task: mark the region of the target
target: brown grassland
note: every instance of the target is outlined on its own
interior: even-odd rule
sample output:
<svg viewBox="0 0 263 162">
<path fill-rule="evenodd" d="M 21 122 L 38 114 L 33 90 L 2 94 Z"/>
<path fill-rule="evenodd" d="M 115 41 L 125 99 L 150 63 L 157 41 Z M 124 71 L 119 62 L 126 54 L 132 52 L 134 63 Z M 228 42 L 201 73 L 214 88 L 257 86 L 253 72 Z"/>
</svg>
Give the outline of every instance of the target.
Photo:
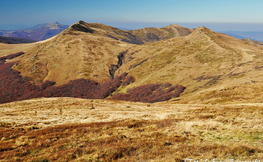
<svg viewBox="0 0 263 162">
<path fill-rule="evenodd" d="M 199 104 L 174 104 L 170 102 L 166 102 L 150 104 L 118 101 L 102 100 L 89 100 L 69 98 L 42 98 L 24 101 L 14 102 L 0 105 L 1 115 L 0 139 L 1 161 L 168 161 L 182 161 L 186 158 L 191 158 L 197 160 L 211 159 L 226 160 L 231 159 L 244 160 L 263 159 L 263 130 L 262 126 L 263 104 L 227 104 L 223 105 Z"/>
</svg>

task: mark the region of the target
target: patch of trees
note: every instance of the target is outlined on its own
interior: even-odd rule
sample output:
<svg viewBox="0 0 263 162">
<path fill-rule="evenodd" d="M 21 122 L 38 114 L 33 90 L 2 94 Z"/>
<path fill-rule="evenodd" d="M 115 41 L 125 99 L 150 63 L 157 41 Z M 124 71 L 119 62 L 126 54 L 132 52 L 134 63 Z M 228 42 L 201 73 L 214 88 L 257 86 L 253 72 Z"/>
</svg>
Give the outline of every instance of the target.
<svg viewBox="0 0 263 162">
<path fill-rule="evenodd" d="M 0 42 L 2 43 L 13 44 L 28 43 L 32 43 L 37 41 L 34 40 L 25 38 L 21 38 L 9 37 L 0 36 Z"/>
<path fill-rule="evenodd" d="M 129 90 L 127 94 L 118 94 L 111 96 L 114 91 L 116 91 L 120 86 L 124 87 L 134 82 L 135 81 L 134 77 L 130 76 L 126 73 L 121 74 L 113 79 L 108 81 L 101 84 L 92 80 L 85 79 L 81 79 L 73 80 L 65 84 L 59 86 L 55 86 L 55 82 L 51 81 L 45 81 L 39 85 L 35 85 L 29 82 L 29 79 L 26 77 L 22 77 L 19 72 L 12 69 L 12 67 L 16 62 L 6 63 L 5 60 L 14 58 L 19 56 L 24 53 L 22 52 L 3 57 L 0 57 L 0 103 L 5 103 L 9 102 L 29 99 L 43 97 L 71 97 L 91 99 L 103 99 L 112 96 L 109 99 L 125 100 L 130 101 L 152 102 L 156 102 L 168 100 L 173 97 L 178 97 L 183 91 L 185 87 L 179 85 L 173 86 L 169 83 L 163 84 L 151 84 L 134 88 Z"/>
<path fill-rule="evenodd" d="M 169 83 L 162 84 L 156 83 L 158 84 L 150 84 L 137 87 L 133 88 L 128 90 L 126 94 L 122 93 L 117 94 L 113 95 L 110 99 L 121 100 L 132 101 L 139 102 L 152 103 L 157 102 L 166 101 L 172 98 L 177 97 L 184 91 L 185 87 L 180 85 L 176 85 L 174 86 Z"/>
<path fill-rule="evenodd" d="M 0 58 L 0 64 L 5 62 L 6 59 L 12 59 L 16 57 L 20 56 L 24 54 L 24 52 L 19 52 L 17 53 L 11 54 L 7 56 L 1 57 Z"/>
</svg>

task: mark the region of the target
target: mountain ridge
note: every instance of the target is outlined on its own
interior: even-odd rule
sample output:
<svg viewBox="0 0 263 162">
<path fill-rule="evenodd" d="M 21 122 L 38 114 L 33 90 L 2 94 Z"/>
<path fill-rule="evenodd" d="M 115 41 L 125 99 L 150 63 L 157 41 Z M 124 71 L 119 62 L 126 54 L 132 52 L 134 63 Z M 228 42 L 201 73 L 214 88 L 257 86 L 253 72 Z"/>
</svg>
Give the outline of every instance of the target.
<svg viewBox="0 0 263 162">
<path fill-rule="evenodd" d="M 139 38 L 145 43 L 154 42 L 162 40 L 171 38 L 180 36 L 184 36 L 188 35 L 194 31 L 194 29 L 188 29 L 184 27 L 178 25 L 174 25 L 172 24 L 165 27 L 161 28 L 150 27 L 141 29 L 134 30 L 130 30 L 132 34 L 138 35 Z"/>
<path fill-rule="evenodd" d="M 205 27 L 200 27 L 187 36 L 182 36 L 161 40 L 157 42 L 147 43 L 139 45 L 122 41 L 125 37 L 126 32 L 116 28 L 101 24 L 91 24 L 83 22 L 78 22 L 73 25 L 56 36 L 45 41 L 36 43 L 32 45 L 23 57 L 13 59 L 14 61 L 19 60 L 18 64 L 13 67 L 13 69 L 20 71 L 22 76 L 28 76 L 31 82 L 39 84 L 46 80 L 55 81 L 57 85 L 64 84 L 71 80 L 82 78 L 94 80 L 100 83 L 107 81 L 125 72 L 134 77 L 136 81 L 125 87 L 120 88 L 116 91 L 126 93 L 128 89 L 149 84 L 162 83 L 168 82 L 172 84 L 179 84 L 186 87 L 185 93 L 182 97 L 199 92 L 208 91 L 215 89 L 220 89 L 230 86 L 236 86 L 252 80 L 259 81 L 263 78 L 258 74 L 261 70 L 262 46 L 252 43 L 243 41 L 221 33 L 217 33 Z"/>
<path fill-rule="evenodd" d="M 150 27 L 141 29 L 133 30 L 123 30 L 113 27 L 99 23 L 87 23 L 81 20 L 76 23 L 71 25 L 71 27 L 81 27 L 82 25 L 82 30 L 88 29 L 89 27 L 99 31 L 98 33 L 104 31 L 107 36 L 112 38 L 130 43 L 137 44 L 141 44 L 158 41 L 171 38 L 177 36 L 184 36 L 189 34 L 195 30 L 193 29 L 188 29 L 181 26 L 172 24 L 165 27 L 161 28 Z M 32 27 L 21 30 L 13 31 L 1 30 L 0 35 L 11 37 L 18 37 L 27 38 L 39 41 L 47 39 L 52 37 L 64 30 L 70 26 L 60 24 L 57 22 L 52 23 L 45 23 L 36 25 Z M 79 29 L 74 29 L 77 30 Z"/>
</svg>

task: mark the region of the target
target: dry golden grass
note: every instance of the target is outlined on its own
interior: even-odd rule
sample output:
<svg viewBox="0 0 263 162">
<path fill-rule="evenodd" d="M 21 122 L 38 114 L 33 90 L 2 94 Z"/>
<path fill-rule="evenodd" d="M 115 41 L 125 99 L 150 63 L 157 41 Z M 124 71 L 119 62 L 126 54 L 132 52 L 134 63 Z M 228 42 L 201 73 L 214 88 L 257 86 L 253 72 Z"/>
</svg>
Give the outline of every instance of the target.
<svg viewBox="0 0 263 162">
<path fill-rule="evenodd" d="M 17 65 L 13 67 L 16 70 L 20 71 L 22 76 L 27 76 L 34 83 L 38 84 L 46 80 L 50 80 L 54 81 L 59 85 L 66 83 L 71 80 L 82 78 L 91 79 L 100 82 L 104 82 L 110 79 L 109 69 L 112 64 L 118 64 L 118 60 L 117 56 L 121 52 L 126 50 L 130 45 L 124 42 L 121 42 L 98 34 L 94 34 L 77 31 L 71 31 L 68 29 L 56 36 L 47 40 L 31 44 L 17 45 L 10 45 L 0 44 L 0 51 L 6 55 L 19 51 L 23 51 L 26 53 L 22 56 L 9 61 L 20 61 Z M 31 70 L 35 68 L 35 70 Z"/>
<path fill-rule="evenodd" d="M 244 104 L 215 105 L 201 104 L 173 104 L 169 102 L 150 104 L 117 101 L 101 100 L 89 100 L 69 98 L 43 98 L 32 100 L 22 101 L 5 104 L 0 105 L 0 119 L 1 123 L 0 132 L 0 147 L 1 153 L 0 157 L 1 161 L 168 161 L 182 161 L 187 158 L 191 158 L 196 160 L 209 159 L 227 160 L 229 159 L 244 160 L 263 159 L 263 121 L 262 117 L 263 111 L 263 105 L 257 105 L 253 106 Z M 92 103 L 95 109 L 91 109 Z"/>
<path fill-rule="evenodd" d="M 219 87 L 213 88 L 215 89 L 206 90 L 189 95 L 185 95 L 180 98 L 180 100 L 177 99 L 177 103 L 188 103 L 195 104 L 193 103 L 213 104 L 230 104 L 237 103 L 235 104 L 244 103 L 253 103 L 253 105 L 258 104 L 262 104 L 263 102 L 263 93 L 262 95 L 263 87 L 263 82 L 261 81 L 253 82 L 255 81 L 251 81 L 249 82 L 245 82 L 242 84 L 236 84 L 235 86 Z"/>
<path fill-rule="evenodd" d="M 9 55 L 15 53 L 23 51 L 26 51 L 30 49 L 31 47 L 32 49 L 33 43 L 23 44 L 10 44 L 0 43 L 0 57 Z"/>
<path fill-rule="evenodd" d="M 255 81 L 260 81 L 263 79 L 262 68 L 262 46 L 246 42 L 220 33 L 216 33 L 204 27 L 200 27 L 190 35 L 183 37 L 178 37 L 153 43 L 132 47 L 126 55 L 125 60 L 125 64 L 119 68 L 116 74 L 120 74 L 126 72 L 135 77 L 136 81 L 127 88 L 151 83 L 162 82 L 169 82 L 175 84 L 180 84 L 187 87 L 186 92 L 189 94 L 198 91 L 217 89 L 218 90 L 222 89 L 222 87 L 237 86 L 246 82 Z"/>
</svg>

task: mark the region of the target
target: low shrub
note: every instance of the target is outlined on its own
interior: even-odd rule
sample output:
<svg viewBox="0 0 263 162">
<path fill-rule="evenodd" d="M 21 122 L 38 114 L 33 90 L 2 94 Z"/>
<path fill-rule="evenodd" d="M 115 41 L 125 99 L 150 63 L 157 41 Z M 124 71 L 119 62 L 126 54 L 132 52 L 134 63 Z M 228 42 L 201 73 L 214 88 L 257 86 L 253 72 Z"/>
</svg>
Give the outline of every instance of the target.
<svg viewBox="0 0 263 162">
<path fill-rule="evenodd" d="M 172 86 L 172 85 L 168 83 L 162 84 L 157 84 L 159 83 L 155 84 L 150 84 L 137 87 L 128 90 L 128 93 L 124 94 L 125 93 L 118 93 L 111 97 L 110 99 L 118 100 L 135 101 L 150 103 L 165 101 L 175 97 L 179 97 L 180 94 L 184 91 L 185 87 L 178 85 Z"/>
</svg>

